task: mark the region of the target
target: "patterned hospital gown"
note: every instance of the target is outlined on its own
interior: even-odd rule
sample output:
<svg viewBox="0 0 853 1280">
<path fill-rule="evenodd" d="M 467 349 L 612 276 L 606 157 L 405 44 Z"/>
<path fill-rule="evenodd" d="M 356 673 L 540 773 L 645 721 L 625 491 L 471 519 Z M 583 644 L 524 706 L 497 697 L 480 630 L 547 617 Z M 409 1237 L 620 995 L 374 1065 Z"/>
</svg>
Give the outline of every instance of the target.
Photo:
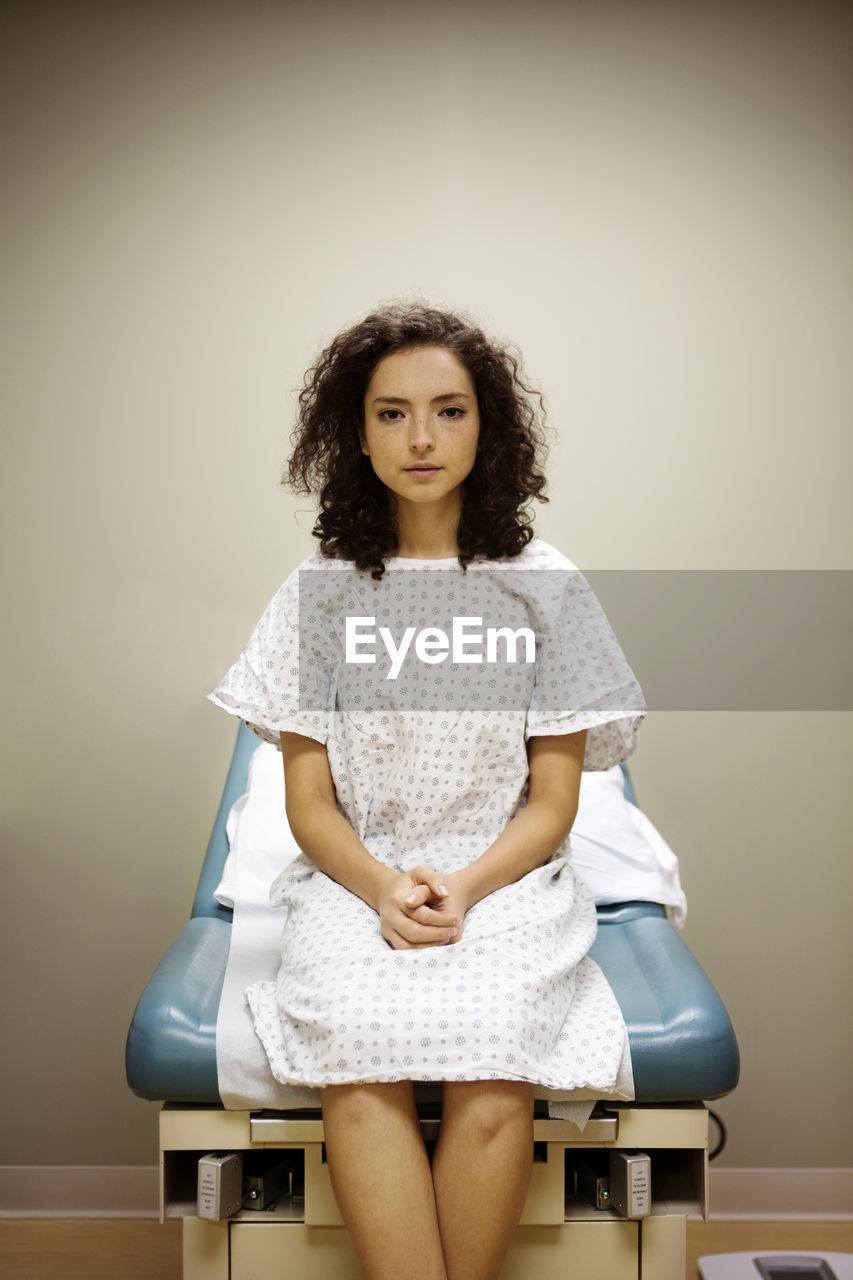
<svg viewBox="0 0 853 1280">
<path fill-rule="evenodd" d="M 390 558 L 381 585 L 347 563 L 313 555 L 291 575 L 266 609 L 245 650 L 209 698 L 278 746 L 280 730 L 301 733 L 326 744 L 340 808 L 368 850 L 383 863 L 403 871 L 423 862 L 446 875 L 483 854 L 526 798 L 528 738 L 588 730 L 584 769 L 606 769 L 630 755 L 645 709 L 642 694 L 592 590 L 571 562 L 542 540 L 535 538 L 515 560 L 476 562 L 463 572 L 456 560 L 426 561 Z M 252 985 L 245 994 L 273 1074 L 279 1082 L 317 1086 L 360 1081 L 461 1081 L 498 1078 L 534 1082 L 539 1096 L 614 1089 L 625 1046 L 625 1026 L 613 993 L 597 965 L 586 956 L 597 930 L 594 903 L 571 865 L 568 839 L 548 862 L 475 904 L 467 913 L 458 943 L 417 950 L 392 950 L 381 935 L 377 913 L 300 854 L 271 886 L 271 901 L 286 908 L 278 980 Z M 536 636 L 535 663 L 518 649 L 515 665 L 496 668 L 414 654 L 392 680 L 390 656 L 377 641 L 374 663 L 345 661 L 344 614 L 389 621 L 396 643 L 418 606 L 428 623 L 436 614 L 476 616 L 484 607 L 484 591 L 497 611 L 486 616 L 529 626 Z"/>
</svg>

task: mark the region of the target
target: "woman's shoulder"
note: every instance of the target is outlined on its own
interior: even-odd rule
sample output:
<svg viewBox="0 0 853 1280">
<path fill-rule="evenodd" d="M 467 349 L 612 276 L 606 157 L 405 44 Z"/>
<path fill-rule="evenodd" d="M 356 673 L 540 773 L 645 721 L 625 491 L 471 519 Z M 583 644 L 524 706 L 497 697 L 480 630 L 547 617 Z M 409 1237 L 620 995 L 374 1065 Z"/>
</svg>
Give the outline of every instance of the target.
<svg viewBox="0 0 853 1280">
<path fill-rule="evenodd" d="M 354 560 L 330 556 L 316 550 L 298 565 L 295 572 L 307 569 L 315 569 L 323 571 L 331 571 L 352 570 L 354 566 Z"/>
<path fill-rule="evenodd" d="M 350 561 L 336 560 L 325 556 L 319 552 L 314 552 L 294 567 L 275 592 L 267 608 L 268 614 L 298 614 L 300 600 L 323 597 L 324 589 L 320 585 L 317 575 L 329 571 L 352 569 L 354 564 Z"/>
<path fill-rule="evenodd" d="M 325 555 L 319 551 L 315 551 L 299 563 L 288 575 L 284 581 L 281 590 L 293 585 L 297 584 L 302 574 L 319 572 L 352 571 L 354 567 L 354 561 L 334 558 Z"/>
<path fill-rule="evenodd" d="M 577 566 L 553 545 L 538 537 L 534 537 L 527 545 L 518 556 L 501 562 L 505 567 L 515 567 L 526 570 L 560 570 L 577 572 Z"/>
</svg>

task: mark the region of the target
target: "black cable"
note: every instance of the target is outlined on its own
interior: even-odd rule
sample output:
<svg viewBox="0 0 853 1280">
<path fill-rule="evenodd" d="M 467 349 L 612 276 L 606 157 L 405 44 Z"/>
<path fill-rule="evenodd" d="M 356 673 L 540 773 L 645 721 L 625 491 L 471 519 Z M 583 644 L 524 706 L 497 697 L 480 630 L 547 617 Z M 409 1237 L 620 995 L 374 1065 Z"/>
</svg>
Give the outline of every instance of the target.
<svg viewBox="0 0 853 1280">
<path fill-rule="evenodd" d="M 710 1162 L 716 1159 L 724 1149 L 727 1139 L 727 1132 L 724 1123 L 717 1113 L 709 1109 L 709 1115 L 718 1127 L 719 1132 L 719 1136 L 717 1144 L 709 1153 L 708 1158 Z"/>
</svg>

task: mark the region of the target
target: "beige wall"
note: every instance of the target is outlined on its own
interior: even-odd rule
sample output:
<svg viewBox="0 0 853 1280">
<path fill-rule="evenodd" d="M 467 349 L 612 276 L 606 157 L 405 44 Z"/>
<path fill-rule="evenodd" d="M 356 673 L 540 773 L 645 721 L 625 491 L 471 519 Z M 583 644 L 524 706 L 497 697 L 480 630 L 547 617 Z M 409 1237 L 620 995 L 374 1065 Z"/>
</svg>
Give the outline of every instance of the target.
<svg viewBox="0 0 853 1280">
<path fill-rule="evenodd" d="M 415 294 L 470 310 L 521 345 L 561 436 L 539 530 L 584 568 L 851 568 L 851 124 L 850 7 L 839 4 L 533 3 L 19 5 L 6 50 L 3 181 L 5 688 L 3 749 L 4 1163 L 151 1163 L 156 1109 L 130 1095 L 123 1078 L 123 1041 L 138 993 L 186 916 L 233 740 L 234 725 L 204 701 L 274 589 L 311 546 L 309 508 L 276 488 L 292 413 L 291 392 L 320 343 L 381 298 Z M 717 982 L 735 1021 L 744 1057 L 742 1087 L 718 1107 L 731 1129 L 726 1165 L 847 1165 L 850 1109 L 850 714 L 681 712 L 650 716 L 633 769 L 643 806 L 679 852 L 691 909 L 686 938 Z"/>
</svg>

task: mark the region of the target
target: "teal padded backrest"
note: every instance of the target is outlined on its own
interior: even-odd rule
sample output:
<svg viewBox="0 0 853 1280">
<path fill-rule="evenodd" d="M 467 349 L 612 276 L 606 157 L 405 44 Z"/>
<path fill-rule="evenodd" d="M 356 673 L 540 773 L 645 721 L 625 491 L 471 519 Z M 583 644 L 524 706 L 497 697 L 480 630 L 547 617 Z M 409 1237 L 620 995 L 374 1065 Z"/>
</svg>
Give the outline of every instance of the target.
<svg viewBox="0 0 853 1280">
<path fill-rule="evenodd" d="M 226 828 L 227 819 L 233 805 L 245 791 L 249 761 L 260 741 L 248 728 L 242 721 L 239 728 L 235 747 L 218 810 L 211 834 L 198 884 L 192 911 L 192 917 L 204 916 L 232 920 L 233 911 L 220 905 L 212 893 L 220 881 L 228 851 Z"/>
<path fill-rule="evenodd" d="M 628 801 L 636 805 L 637 803 L 631 778 L 626 763 L 622 761 L 621 768 L 624 778 L 624 783 L 625 795 Z"/>
</svg>

